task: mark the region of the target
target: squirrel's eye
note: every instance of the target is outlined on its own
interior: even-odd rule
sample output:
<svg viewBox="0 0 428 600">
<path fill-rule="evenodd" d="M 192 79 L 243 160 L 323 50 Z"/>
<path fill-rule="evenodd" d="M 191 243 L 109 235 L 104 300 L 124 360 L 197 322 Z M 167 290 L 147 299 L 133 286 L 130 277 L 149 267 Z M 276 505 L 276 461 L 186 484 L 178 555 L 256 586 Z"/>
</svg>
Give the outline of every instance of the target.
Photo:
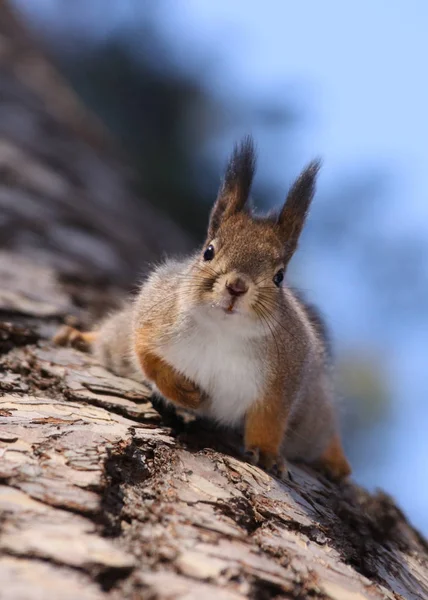
<svg viewBox="0 0 428 600">
<path fill-rule="evenodd" d="M 215 252 L 213 245 L 209 245 L 206 249 L 203 255 L 204 262 L 205 261 L 210 261 L 214 258 Z"/>
<path fill-rule="evenodd" d="M 273 280 L 274 284 L 279 287 L 283 281 L 284 277 L 284 269 L 281 269 L 274 275 Z"/>
</svg>

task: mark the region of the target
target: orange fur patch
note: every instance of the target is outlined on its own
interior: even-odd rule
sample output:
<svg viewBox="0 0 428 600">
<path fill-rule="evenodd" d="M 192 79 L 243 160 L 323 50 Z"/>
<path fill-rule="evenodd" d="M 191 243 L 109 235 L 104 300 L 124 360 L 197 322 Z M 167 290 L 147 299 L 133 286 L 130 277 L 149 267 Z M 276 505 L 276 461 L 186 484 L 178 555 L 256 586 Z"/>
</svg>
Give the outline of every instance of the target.
<svg viewBox="0 0 428 600">
<path fill-rule="evenodd" d="M 147 343 L 145 343 L 143 335 L 139 334 L 136 346 L 136 351 L 142 368 L 147 378 L 154 383 L 165 398 L 178 405 L 184 408 L 195 409 L 199 407 L 204 397 L 203 392 L 191 381 L 182 375 L 161 358 L 151 351 L 147 349 Z"/>
<path fill-rule="evenodd" d="M 250 409 L 247 415 L 245 425 L 245 447 L 247 451 L 252 451 L 257 450 L 260 454 L 260 462 L 268 467 L 280 457 L 282 443 L 286 426 L 288 411 L 286 411 L 281 397 L 281 393 L 271 390 L 270 393 L 258 402 Z"/>
<path fill-rule="evenodd" d="M 348 461 L 345 456 L 343 448 L 340 439 L 338 435 L 334 435 L 331 441 L 317 462 L 319 467 L 323 470 L 327 471 L 329 475 L 336 479 L 340 480 L 345 478 L 350 475 L 352 470 Z"/>
</svg>

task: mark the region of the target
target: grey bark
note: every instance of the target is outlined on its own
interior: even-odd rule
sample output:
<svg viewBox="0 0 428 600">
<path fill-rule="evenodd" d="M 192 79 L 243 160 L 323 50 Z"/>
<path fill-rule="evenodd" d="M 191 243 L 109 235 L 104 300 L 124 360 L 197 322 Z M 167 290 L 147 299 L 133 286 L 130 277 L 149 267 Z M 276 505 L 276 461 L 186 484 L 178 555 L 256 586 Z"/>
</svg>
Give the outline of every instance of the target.
<svg viewBox="0 0 428 600">
<path fill-rule="evenodd" d="M 69 315 L 84 321 L 89 310 L 105 302 L 105 296 L 135 277 L 144 262 L 158 256 L 164 250 L 186 249 L 189 243 L 181 231 L 147 204 L 137 204 L 129 191 L 128 175 L 110 149 L 110 142 L 14 20 L 4 3 L 0 3 L 0 386 L 0 594 L 2 600 L 70 599 L 201 598 L 313 598 L 342 600 L 428 598 L 428 543 L 409 523 L 392 499 L 381 492 L 371 495 L 352 483 L 336 486 L 297 466 L 292 466 L 293 481 L 281 482 L 239 459 L 238 440 L 200 424 L 186 425 L 169 415 L 163 418 L 151 404 L 146 387 L 107 372 L 85 353 L 53 346 L 49 339 L 56 326 Z"/>
</svg>

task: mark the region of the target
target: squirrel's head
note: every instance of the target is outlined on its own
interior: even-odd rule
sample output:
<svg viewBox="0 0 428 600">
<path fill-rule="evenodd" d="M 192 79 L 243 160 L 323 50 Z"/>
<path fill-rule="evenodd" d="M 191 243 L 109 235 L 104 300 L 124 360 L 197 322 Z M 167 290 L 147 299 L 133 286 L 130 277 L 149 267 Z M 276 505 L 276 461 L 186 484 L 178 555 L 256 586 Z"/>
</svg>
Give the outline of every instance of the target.
<svg viewBox="0 0 428 600">
<path fill-rule="evenodd" d="M 281 301 L 281 288 L 287 266 L 297 247 L 300 235 L 314 194 L 316 179 L 320 166 L 320 162 L 313 162 L 303 171 L 291 188 L 281 209 L 276 215 L 263 217 L 254 216 L 249 205 L 249 198 L 256 162 L 254 145 L 251 137 L 247 137 L 240 144 L 236 145 L 228 163 L 223 183 L 211 212 L 206 241 L 194 267 L 198 270 L 197 301 L 215 308 L 221 308 L 227 314 L 242 314 L 261 320 L 272 313 Z"/>
</svg>

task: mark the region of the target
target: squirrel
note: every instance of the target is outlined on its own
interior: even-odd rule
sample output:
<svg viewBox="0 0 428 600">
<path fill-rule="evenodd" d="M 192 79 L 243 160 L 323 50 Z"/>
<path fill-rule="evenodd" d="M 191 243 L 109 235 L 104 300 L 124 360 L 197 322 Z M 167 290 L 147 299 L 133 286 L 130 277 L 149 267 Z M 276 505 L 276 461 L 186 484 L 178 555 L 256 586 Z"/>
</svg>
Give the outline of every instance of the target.
<svg viewBox="0 0 428 600">
<path fill-rule="evenodd" d="M 81 332 L 69 327 L 64 328 L 54 337 L 57 344 L 88 345 L 103 365 L 117 374 L 147 381 L 169 402 L 212 419 L 220 424 L 235 427 L 243 425 L 245 452 L 247 460 L 281 476 L 287 472 L 286 460 L 303 461 L 323 470 L 334 479 L 343 479 L 352 472 L 342 447 L 334 404 L 329 347 L 325 326 L 316 309 L 285 283 L 285 272 L 297 246 L 314 194 L 320 162 L 315 160 L 304 170 L 292 186 L 278 215 L 256 216 L 250 206 L 249 197 L 257 160 L 252 137 L 247 137 L 234 147 L 216 200 L 210 215 L 206 240 L 202 249 L 184 260 L 169 259 L 154 269 L 141 286 L 135 299 L 103 322 L 96 331 Z"/>
</svg>

